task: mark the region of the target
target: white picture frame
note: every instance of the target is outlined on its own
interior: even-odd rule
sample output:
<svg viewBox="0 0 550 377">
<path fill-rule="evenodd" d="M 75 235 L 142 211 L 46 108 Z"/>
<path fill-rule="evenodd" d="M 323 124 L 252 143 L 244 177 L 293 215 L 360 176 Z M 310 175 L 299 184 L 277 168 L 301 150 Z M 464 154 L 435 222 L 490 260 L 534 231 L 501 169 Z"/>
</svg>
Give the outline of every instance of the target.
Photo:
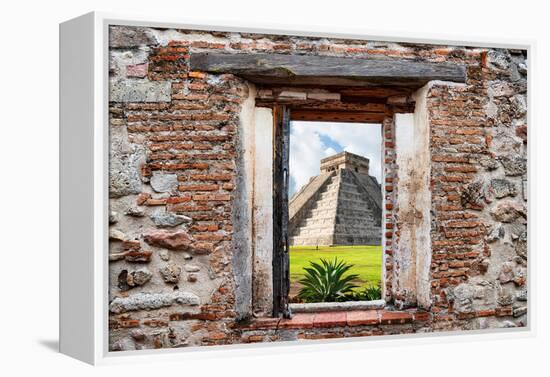
<svg viewBox="0 0 550 377">
<path fill-rule="evenodd" d="M 313 29 L 303 30 L 281 29 L 274 26 L 224 24 L 204 25 L 190 24 L 184 20 L 152 19 L 114 14 L 92 12 L 60 24 L 60 352 L 91 364 L 109 364 L 151 358 L 181 360 L 182 356 L 197 358 L 250 354 L 287 353 L 295 352 L 296 343 L 280 343 L 120 352 L 108 351 L 108 101 L 108 29 L 110 25 L 129 25 L 170 28 L 251 32 L 347 38 L 422 43 L 527 49 L 532 64 L 535 45 L 533 41 L 524 41 L 472 39 L 437 39 L 433 35 L 366 33 L 361 30 L 343 30 L 327 32 Z M 299 344 L 302 350 L 331 346 L 340 349 L 348 347 L 371 347 L 406 342 L 416 343 L 477 340 L 480 336 L 500 339 L 515 336 L 533 336 L 536 325 L 536 302 L 531 300 L 537 287 L 530 285 L 528 326 L 524 328 L 499 330 L 425 334 L 421 337 L 404 335 L 397 338 L 377 337 L 366 339 L 345 339 Z M 528 277 L 529 281 L 535 281 L 535 271 L 532 267 L 536 262 L 536 256 L 530 249 Z M 535 210 L 531 204 L 537 200 L 529 184 L 529 214 Z M 534 127 L 529 126 L 530 138 L 536 137 Z M 529 66 L 529 88 L 534 79 Z M 529 163 L 533 152 L 531 144 L 528 151 Z M 533 227 L 529 222 L 530 238 Z M 533 101 L 529 98 L 529 109 Z"/>
</svg>

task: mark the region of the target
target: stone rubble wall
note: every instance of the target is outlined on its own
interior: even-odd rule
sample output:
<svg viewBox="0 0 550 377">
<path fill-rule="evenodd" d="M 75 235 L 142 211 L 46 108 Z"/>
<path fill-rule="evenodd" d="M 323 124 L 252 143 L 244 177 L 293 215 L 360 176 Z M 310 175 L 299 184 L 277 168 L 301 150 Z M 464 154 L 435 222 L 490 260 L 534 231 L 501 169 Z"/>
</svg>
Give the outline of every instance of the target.
<svg viewBox="0 0 550 377">
<path fill-rule="evenodd" d="M 468 83 L 464 87 L 435 84 L 429 93 L 432 160 L 432 306 L 433 322 L 421 331 L 517 326 L 526 325 L 526 261 L 527 255 L 526 214 L 526 59 L 521 51 L 405 44 L 385 42 L 159 29 L 113 25 L 110 30 L 109 46 L 110 98 L 110 242 L 109 337 L 110 351 L 237 343 L 241 341 L 236 305 L 238 265 L 234 263 L 235 248 L 247 242 L 233 230 L 242 222 L 239 209 L 243 158 L 242 143 L 238 130 L 240 109 L 250 94 L 250 86 L 239 77 L 188 71 L 189 55 L 212 50 L 233 53 L 261 52 L 385 59 L 396 58 L 434 62 L 453 61 L 468 66 Z M 399 234 L 398 219 L 392 219 L 391 197 L 394 193 L 390 168 L 384 183 L 386 216 L 393 221 L 386 224 L 386 254 Z M 385 159 L 392 160 L 391 127 L 384 121 Z M 399 304 L 398 290 L 387 281 L 386 298 Z M 391 259 L 384 268 L 391 270 Z M 417 331 L 413 327 L 402 332 Z"/>
<path fill-rule="evenodd" d="M 436 313 L 434 329 L 453 328 L 455 319 L 471 319 L 465 328 L 485 328 L 494 326 L 486 319 L 493 315 L 504 318 L 496 326 L 525 326 L 527 322 L 527 159 L 527 81 L 526 58 L 520 51 L 490 50 L 481 53 L 479 65 L 468 68 L 468 81 L 465 86 L 434 85 L 428 95 L 429 120 L 431 129 L 432 193 L 432 312 Z"/>
</svg>

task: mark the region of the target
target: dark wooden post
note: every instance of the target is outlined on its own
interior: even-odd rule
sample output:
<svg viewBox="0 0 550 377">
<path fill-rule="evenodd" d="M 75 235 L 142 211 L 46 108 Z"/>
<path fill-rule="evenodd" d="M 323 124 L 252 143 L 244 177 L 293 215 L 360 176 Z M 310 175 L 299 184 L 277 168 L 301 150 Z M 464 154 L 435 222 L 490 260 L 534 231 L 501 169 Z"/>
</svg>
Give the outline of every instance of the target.
<svg viewBox="0 0 550 377">
<path fill-rule="evenodd" d="M 289 318 L 291 314 L 289 308 L 288 298 L 290 289 L 289 266 L 288 212 L 289 172 L 289 147 L 290 125 L 290 110 L 285 106 L 275 106 L 273 110 L 274 120 L 274 131 L 273 136 L 274 144 L 273 157 L 274 155 L 273 168 L 273 301 L 273 317 L 280 317 Z"/>
</svg>

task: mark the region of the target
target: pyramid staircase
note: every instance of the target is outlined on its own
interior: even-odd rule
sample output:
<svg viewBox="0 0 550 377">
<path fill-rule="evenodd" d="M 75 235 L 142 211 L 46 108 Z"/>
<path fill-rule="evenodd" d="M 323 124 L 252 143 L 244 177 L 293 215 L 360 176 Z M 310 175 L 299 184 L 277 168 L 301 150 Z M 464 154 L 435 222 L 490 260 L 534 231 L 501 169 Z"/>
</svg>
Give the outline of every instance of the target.
<svg viewBox="0 0 550 377">
<path fill-rule="evenodd" d="M 289 226 L 290 244 L 314 246 L 321 245 L 380 245 L 381 239 L 381 197 L 380 188 L 375 179 L 347 168 L 340 168 L 330 173 L 329 177 L 325 178 L 326 182 L 318 187 L 317 192 L 304 203 L 299 211 L 291 214 Z M 294 202 L 301 195 L 302 190 L 293 198 Z M 373 184 L 369 191 L 365 186 L 369 184 Z M 314 183 L 316 179 L 311 179 L 310 184 Z M 380 195 L 371 195 L 374 193 L 380 193 Z"/>
</svg>

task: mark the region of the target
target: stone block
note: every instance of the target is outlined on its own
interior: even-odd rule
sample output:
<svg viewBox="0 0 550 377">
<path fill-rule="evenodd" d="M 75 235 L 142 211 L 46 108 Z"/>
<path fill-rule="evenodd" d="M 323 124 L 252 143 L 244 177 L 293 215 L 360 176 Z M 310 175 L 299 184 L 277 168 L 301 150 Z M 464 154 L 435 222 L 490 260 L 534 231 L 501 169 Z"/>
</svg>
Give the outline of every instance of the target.
<svg viewBox="0 0 550 377">
<path fill-rule="evenodd" d="M 526 217 L 526 208 L 522 205 L 518 203 L 511 201 L 504 201 L 499 203 L 494 207 L 490 211 L 491 216 L 497 221 L 505 223 L 510 223 L 516 220 L 521 217 Z"/>
<path fill-rule="evenodd" d="M 304 92 L 284 91 L 282 91 L 278 96 L 279 99 L 287 99 L 302 100 L 306 100 L 308 95 Z"/>
<path fill-rule="evenodd" d="M 155 294 L 143 293 L 139 293 L 126 297 L 116 297 L 109 305 L 110 312 L 117 314 L 131 311 L 142 310 L 150 310 L 159 309 L 163 307 L 168 307 L 176 304 L 183 305 L 196 306 L 200 303 L 198 295 L 188 292 L 176 292 L 172 293 L 161 293 Z"/>
<path fill-rule="evenodd" d="M 110 81 L 110 91 L 109 102 L 169 102 L 171 99 L 171 82 L 141 80 L 137 79 L 133 80 L 129 79 L 127 80 L 120 79 Z"/>
<path fill-rule="evenodd" d="M 151 220 L 154 222 L 157 227 L 166 228 L 171 227 L 175 227 L 184 223 L 189 223 L 193 220 L 186 216 L 182 215 L 178 215 L 174 213 L 170 212 L 158 212 L 154 212 L 154 213 L 150 215 Z"/>
<path fill-rule="evenodd" d="M 127 290 L 134 287 L 141 286 L 147 283 L 152 278 L 152 274 L 147 268 L 144 268 L 129 272 L 127 269 L 122 270 L 118 276 L 118 285 L 121 290 Z"/>
<path fill-rule="evenodd" d="M 146 77 L 147 75 L 148 67 L 148 63 L 143 63 L 141 64 L 136 64 L 128 65 L 126 68 L 126 73 L 127 77 L 142 78 Z"/>
<path fill-rule="evenodd" d="M 181 267 L 172 263 L 170 263 L 159 269 L 159 273 L 160 273 L 165 283 L 176 283 L 179 281 L 181 273 Z"/>
<path fill-rule="evenodd" d="M 173 192 L 177 189 L 178 185 L 178 179 L 176 174 L 170 174 L 154 173 L 150 180 L 150 184 L 154 191 L 161 193 Z"/>
<path fill-rule="evenodd" d="M 139 47 L 145 45 L 156 45 L 157 41 L 155 37 L 148 28 L 139 27 L 117 26 L 111 26 L 109 29 L 109 48 L 128 48 Z"/>
<path fill-rule="evenodd" d="M 140 173 L 140 168 L 145 162 L 145 149 L 140 145 L 133 144 L 128 141 L 126 130 L 124 127 L 111 127 L 110 131 L 111 143 L 109 166 L 109 196 L 113 198 L 142 193 L 142 183 Z"/>
<path fill-rule="evenodd" d="M 161 247 L 166 248 L 172 250 L 188 250 L 190 247 L 193 241 L 191 237 L 187 232 L 182 230 L 178 231 L 157 230 L 153 230 L 144 234 L 144 241 L 153 246 Z"/>
<path fill-rule="evenodd" d="M 324 101 L 339 101 L 341 97 L 340 93 L 307 93 L 307 98 L 310 99 Z"/>
<path fill-rule="evenodd" d="M 498 158 L 504 168 L 506 176 L 519 176 L 527 173 L 527 163 L 526 159 L 518 155 L 509 155 L 507 156 L 503 156 Z"/>
<path fill-rule="evenodd" d="M 492 179 L 490 183 L 490 187 L 491 191 L 495 196 L 497 198 L 502 198 L 508 196 L 517 196 L 517 189 L 516 185 L 512 182 L 506 179 Z"/>
<path fill-rule="evenodd" d="M 200 271 L 200 267 L 195 265 L 189 264 L 188 264 L 184 266 L 184 270 L 187 272 L 196 272 Z"/>
</svg>

